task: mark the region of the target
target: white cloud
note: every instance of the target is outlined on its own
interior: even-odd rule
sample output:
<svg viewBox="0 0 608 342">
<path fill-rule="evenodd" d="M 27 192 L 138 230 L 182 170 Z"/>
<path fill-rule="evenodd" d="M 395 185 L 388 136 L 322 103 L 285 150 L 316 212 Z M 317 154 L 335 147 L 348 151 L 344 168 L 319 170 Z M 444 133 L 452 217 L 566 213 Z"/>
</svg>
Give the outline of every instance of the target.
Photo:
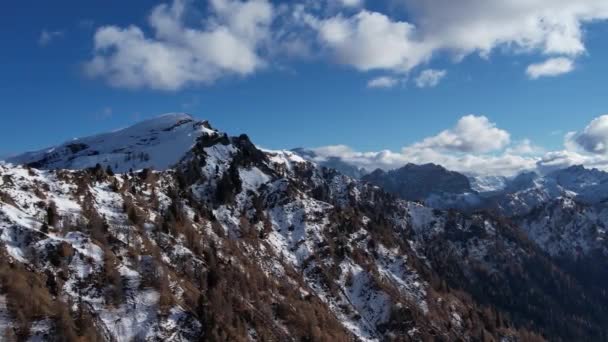
<svg viewBox="0 0 608 342">
<path fill-rule="evenodd" d="M 369 88 L 391 88 L 399 84 L 399 80 L 395 78 L 386 76 L 382 76 L 370 80 L 367 84 L 368 89 Z"/>
<path fill-rule="evenodd" d="M 350 17 L 339 15 L 327 19 L 311 20 L 313 27 L 318 30 L 318 37 L 321 43 L 336 62 L 352 66 L 361 71 L 366 71 L 378 69 L 389 70 L 400 72 L 405 72 L 425 61 L 430 57 L 430 51 L 423 45 L 416 42 L 413 38 L 415 34 L 413 26 L 406 22 L 393 21 L 387 16 L 381 13 L 364 10 Z"/>
<path fill-rule="evenodd" d="M 546 172 L 574 165 L 582 165 L 608 171 L 608 115 L 603 115 L 593 119 L 581 132 L 572 131 L 565 134 L 564 141 L 564 145 L 565 149 L 560 151 L 554 151 L 546 153 L 538 163 L 538 168 L 542 171 Z"/>
<path fill-rule="evenodd" d="M 273 7 L 267 0 L 252 0 L 243 2 L 238 0 L 210 0 L 210 14 L 199 27 L 191 27 L 186 25 L 183 18 L 189 4 L 187 0 L 174 0 L 171 6 L 164 4 L 153 9 L 148 21 L 155 35 L 148 37 L 137 25 L 124 28 L 109 26 L 99 28 L 95 35 L 95 56 L 84 67 L 89 76 L 105 78 L 112 86 L 132 88 L 146 87 L 164 90 L 176 90 L 191 84 L 210 84 L 221 78 L 232 75 L 243 76 L 251 74 L 265 65 L 265 60 L 259 55 L 259 51 L 269 35 L 273 16 Z"/>
<path fill-rule="evenodd" d="M 574 64 L 573 60 L 568 58 L 562 57 L 556 58 L 551 58 L 541 63 L 532 64 L 527 67 L 526 72 L 529 78 L 533 79 L 537 79 L 541 77 L 553 76 L 557 76 L 563 74 L 571 72 L 574 68 Z"/>
<path fill-rule="evenodd" d="M 537 155 L 545 151 L 543 148 L 532 143 L 531 139 L 523 139 L 513 146 L 506 149 L 506 153 L 510 154 L 519 155 Z"/>
<path fill-rule="evenodd" d="M 569 0 L 494 1 L 478 0 L 465 0 L 461 1 L 443 0 L 402 0 L 425 39 L 433 41 L 435 45 L 465 54 L 476 52 L 486 55 L 498 46 L 508 46 L 521 51 L 539 51 L 546 54 L 558 54 L 575 56 L 584 52 L 585 48 L 582 39 L 582 24 L 598 19 L 608 19 L 608 4 L 603 0 L 586 0 L 573 2 Z"/>
<path fill-rule="evenodd" d="M 341 5 L 345 7 L 356 8 L 363 6 L 364 0 L 333 0 L 339 2 Z"/>
<path fill-rule="evenodd" d="M 571 71 L 576 58 L 586 52 L 583 25 L 608 18 L 608 0 L 532 0 L 498 1 L 476 0 L 392 0 L 407 8 L 407 21 L 401 14 L 367 9 L 363 0 L 311 0 L 273 5 L 269 0 L 207 0 L 205 17 L 200 20 L 184 20 L 184 13 L 198 13 L 189 7 L 200 3 L 188 0 L 173 0 L 171 5 L 160 5 L 154 8 L 148 20 L 150 31 L 133 25 L 124 27 L 110 26 L 101 27 L 96 31 L 94 57 L 85 66 L 89 75 L 106 79 L 111 85 L 131 88 L 146 87 L 173 91 L 194 84 L 210 84 L 225 77 L 250 75 L 266 66 L 281 64 L 280 58 L 306 57 L 311 60 L 329 60 L 361 71 L 380 70 L 393 73 L 395 78 L 401 78 L 412 69 L 426 65 L 435 55 L 446 53 L 453 55 L 456 62 L 469 55 L 476 53 L 488 59 L 495 50 L 514 55 L 525 53 L 548 56 L 546 62 L 530 65 L 526 71 L 530 78 L 555 75 Z M 434 73 L 421 72 L 419 86 L 434 86 L 446 73 L 438 70 Z"/>
<path fill-rule="evenodd" d="M 490 122 L 488 118 L 484 116 L 467 115 L 462 117 L 453 128 L 445 130 L 434 136 L 427 138 L 413 146 L 418 149 L 425 148 L 436 150 L 440 150 L 458 152 L 471 152 L 482 153 L 494 151 L 502 149 L 510 143 L 510 135 L 507 131 L 497 128 L 495 123 Z"/>
<path fill-rule="evenodd" d="M 575 152 L 564 150 L 560 151 L 552 151 L 547 153 L 538 161 L 537 166 L 544 172 L 550 172 L 559 169 L 568 167 L 574 165 L 582 164 L 586 161 L 585 157 Z"/>
<path fill-rule="evenodd" d="M 52 31 L 45 29 L 43 29 L 40 35 L 38 40 L 38 44 L 41 46 L 45 46 L 49 45 L 52 41 L 63 36 L 64 35 L 64 31 L 56 30 L 57 31 Z"/>
<path fill-rule="evenodd" d="M 416 86 L 420 88 L 433 87 L 437 86 L 442 79 L 446 76 L 447 72 L 444 70 L 427 69 L 423 70 L 415 80 Z"/>
<path fill-rule="evenodd" d="M 603 115 L 594 119 L 580 132 L 570 132 L 566 135 L 565 140 L 566 149 L 574 150 L 579 148 L 588 153 L 602 155 L 608 155 L 608 115 Z"/>
<path fill-rule="evenodd" d="M 513 176 L 523 171 L 536 171 L 544 173 L 571 166 L 578 165 L 608 171 L 608 115 L 601 116 L 593 120 L 580 132 L 570 132 L 565 135 L 565 150 L 546 151 L 526 139 L 510 144 L 508 138 L 510 134 L 497 128 L 487 118 L 469 115 L 460 119 L 456 126 L 416 143 L 404 147 L 399 151 L 381 150 L 383 151 L 360 152 L 344 145 L 327 146 L 313 149 L 317 155 L 317 161 L 322 161 L 330 157 L 338 157 L 348 163 L 370 170 L 378 168 L 387 169 L 399 168 L 408 163 L 422 164 L 427 163 L 437 163 L 449 169 L 473 175 L 490 175 Z M 481 149 L 478 145 L 489 143 L 493 135 L 503 142 Z M 461 141 L 465 137 L 471 140 L 467 142 Z"/>
<path fill-rule="evenodd" d="M 608 159 L 601 155 L 594 155 L 584 154 L 568 150 L 562 150 L 560 151 L 554 151 L 546 153 L 537 163 L 537 169 L 541 172 L 545 173 L 564 168 L 575 165 L 582 165 L 588 168 L 596 168 L 601 170 L 608 171 Z"/>
<path fill-rule="evenodd" d="M 398 72 L 405 72 L 428 61 L 436 52 L 447 51 L 460 59 L 475 52 L 487 58 L 496 48 L 513 53 L 539 53 L 551 56 L 567 56 L 571 59 L 585 52 L 582 26 L 593 21 L 608 19 L 608 3 L 604 0 L 587 0 L 575 2 L 568 0 L 497 1 L 475 0 L 454 1 L 450 0 L 396 0 L 406 7 L 409 21 L 400 21 L 386 14 L 365 10 L 348 17 L 340 13 L 328 18 L 308 20 L 319 33 L 320 40 L 330 51 L 336 62 L 352 66 L 359 70 L 383 69 Z"/>
<path fill-rule="evenodd" d="M 371 171 L 377 168 L 389 170 L 401 167 L 408 163 L 420 164 L 431 163 L 439 164 L 449 169 L 473 175 L 493 175 L 512 176 L 524 170 L 532 170 L 536 168 L 539 157 L 526 156 L 504 153 L 496 155 L 482 154 L 454 154 L 428 148 L 418 148 L 414 146 L 405 147 L 401 151 L 397 152 L 386 150 L 370 152 L 359 152 L 341 144 L 313 149 L 318 156 L 317 162 L 330 157 L 338 157 L 346 162 Z"/>
<path fill-rule="evenodd" d="M 484 116 L 478 116 L 469 115 L 461 118 L 454 127 L 443 131 L 436 135 L 405 147 L 397 152 L 386 150 L 370 152 L 358 152 L 345 145 L 326 146 L 314 149 L 318 157 L 318 161 L 331 157 L 338 157 L 351 164 L 371 170 L 378 168 L 387 169 L 399 168 L 407 163 L 423 164 L 428 163 L 437 163 L 449 169 L 472 174 L 485 175 L 500 175 L 511 176 L 523 170 L 528 170 L 536 168 L 536 163 L 541 159 L 532 155 L 534 145 L 528 140 L 523 140 L 516 145 L 508 148 L 509 140 L 509 133 L 498 128 Z M 495 155 L 488 152 L 500 152 Z"/>
</svg>

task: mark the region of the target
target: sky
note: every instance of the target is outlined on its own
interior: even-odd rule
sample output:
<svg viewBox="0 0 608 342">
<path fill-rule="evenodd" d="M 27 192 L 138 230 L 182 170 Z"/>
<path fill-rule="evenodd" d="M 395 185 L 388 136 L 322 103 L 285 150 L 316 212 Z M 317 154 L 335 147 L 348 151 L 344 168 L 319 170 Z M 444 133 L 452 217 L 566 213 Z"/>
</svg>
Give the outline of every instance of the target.
<svg viewBox="0 0 608 342">
<path fill-rule="evenodd" d="M 4 44 L 0 58 L 0 120 L 0 157 L 53 145 L 76 137 L 112 130 L 167 112 L 187 112 L 211 122 L 214 127 L 232 134 L 247 133 L 257 145 L 271 149 L 314 148 L 321 157 L 337 156 L 366 168 L 392 168 L 408 162 L 436 162 L 461 171 L 510 174 L 526 169 L 559 167 L 579 163 L 603 169 L 608 165 L 608 101 L 605 79 L 608 73 L 608 3 L 604 0 L 515 0 L 496 2 L 481 0 L 312 0 L 298 1 L 236 0 L 47 1 L 22 0 L 5 3 L 0 24 L 0 38 Z"/>
</svg>

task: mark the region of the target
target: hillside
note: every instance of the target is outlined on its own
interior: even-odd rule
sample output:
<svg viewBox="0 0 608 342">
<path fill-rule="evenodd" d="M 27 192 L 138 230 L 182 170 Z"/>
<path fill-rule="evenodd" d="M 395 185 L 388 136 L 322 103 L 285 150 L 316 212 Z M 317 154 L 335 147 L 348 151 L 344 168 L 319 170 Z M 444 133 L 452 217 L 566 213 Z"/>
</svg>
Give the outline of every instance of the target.
<svg viewBox="0 0 608 342">
<path fill-rule="evenodd" d="M 605 292 L 572 272 L 541 249 L 516 223 L 484 212 L 472 214 L 438 210 L 396 198 L 378 187 L 316 165 L 289 151 L 272 152 L 259 150 L 246 135 L 231 137 L 211 128 L 207 122 L 172 114 L 114 133 L 124 137 L 143 130 L 159 137 L 148 146 L 134 144 L 132 139 L 79 138 L 88 148 L 66 155 L 67 144 L 23 160 L 30 166 L 0 165 L 0 262 L 0 328 L 7 340 L 130 341 L 426 341 L 539 341 L 606 340 L 608 298 Z M 130 152 L 149 151 L 150 159 L 141 165 L 122 158 Z M 192 136 L 168 138 L 175 129 Z M 90 158 L 84 150 L 99 151 L 98 158 Z"/>
</svg>

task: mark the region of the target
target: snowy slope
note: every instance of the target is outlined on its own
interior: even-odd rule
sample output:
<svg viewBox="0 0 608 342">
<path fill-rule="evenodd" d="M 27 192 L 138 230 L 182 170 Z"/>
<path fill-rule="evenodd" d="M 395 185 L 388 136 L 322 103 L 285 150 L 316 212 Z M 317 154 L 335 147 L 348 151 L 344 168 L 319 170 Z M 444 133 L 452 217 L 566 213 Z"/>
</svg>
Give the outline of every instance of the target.
<svg viewBox="0 0 608 342">
<path fill-rule="evenodd" d="M 576 195 L 579 200 L 589 203 L 597 203 L 608 199 L 608 173 L 597 169 L 588 169 L 582 166 L 578 165 L 555 171 L 546 176 L 546 178 L 552 179 L 557 185 L 566 191 Z"/>
<path fill-rule="evenodd" d="M 161 249 L 161 256 L 170 269 L 181 270 L 188 264 L 199 262 L 193 252 L 179 242 L 183 237 L 164 235 L 157 237 L 155 221 L 169 205 L 167 193 L 174 181 L 172 171 L 157 175 L 154 194 L 160 202 L 158 209 L 145 207 L 143 203 L 151 203 L 151 185 L 127 174 L 88 184 L 84 189 L 77 184 L 83 172 L 41 171 L 19 167 L 0 166 L 0 190 L 4 194 L 0 206 L 0 242 L 10 258 L 44 272 L 57 273 L 58 269 L 49 261 L 54 250 L 66 243 L 75 253 L 64 267 L 68 273 L 62 289 L 64 296 L 73 302 L 81 302 L 97 318 L 98 329 L 116 341 L 147 340 L 193 340 L 188 337 L 200 328 L 192 316 L 179 301 L 171 308 L 172 316 L 162 315 L 158 290 L 141 285 L 145 276 L 144 255 L 133 259 L 129 250 L 147 243 Z M 243 235 L 242 213 L 252 213 L 251 193 L 265 198 L 266 214 L 271 229 L 260 250 L 249 257 L 260 261 L 269 272 L 281 272 L 285 278 L 285 266 L 302 271 L 304 283 L 301 291 L 318 297 L 344 325 L 345 329 L 362 341 L 380 341 L 382 334 L 377 327 L 388 322 L 391 307 L 396 299 L 377 287 L 377 279 L 349 257 L 334 266 L 344 270 L 344 277 L 321 280 L 316 272 L 332 260 L 312 261 L 330 243 L 328 234 L 334 223 L 329 218 L 335 210 L 334 206 L 310 197 L 304 192 L 289 195 L 282 186 L 297 181 L 299 169 L 312 172 L 311 185 L 326 182 L 318 169 L 290 152 L 274 151 L 262 156 L 267 160 L 252 160 L 257 166 L 241 166 L 237 173 L 241 190 L 234 198 L 235 202 L 218 205 L 213 214 L 227 236 L 238 237 Z M 81 220 L 87 222 L 84 210 L 85 201 L 91 203 L 93 210 L 103 217 L 108 227 L 108 234 L 118 245 L 111 248 L 117 259 L 116 269 L 123 281 L 124 304 L 109 306 L 101 290 L 108 284 L 94 282 L 103 277 L 105 260 L 111 249 L 101 249 L 99 241 L 93 241 L 84 225 L 81 232 L 63 228 Z M 407 259 L 398 248 L 386 249 L 380 244 L 374 267 L 406 298 L 422 308 L 426 308 L 426 284 L 407 263 Z M 201 203 L 215 200 L 219 181 L 238 157 L 242 159 L 242 146 L 218 143 L 201 149 L 205 157 L 205 166 L 200 172 L 210 181 L 193 184 L 191 190 Z M 137 196 L 142 203 L 141 212 L 148 212 L 143 231 L 131 222 L 123 208 L 125 201 Z M 371 236 L 365 230 L 368 219 L 356 223 L 360 228 L 347 238 L 354 248 L 366 248 Z M 332 196 L 348 196 L 354 189 L 348 190 L 351 179 L 339 177 L 332 182 Z M 60 221 L 44 230 L 45 210 L 51 202 L 55 204 Z M 210 239 L 217 239 L 207 223 L 193 224 L 195 229 Z M 119 185 L 129 182 L 135 190 L 133 194 L 112 190 L 113 182 Z M 170 278 L 175 284 L 172 288 L 176 297 L 185 291 L 178 279 Z M 335 282 L 342 290 L 336 293 L 327 289 L 327 281 Z M 0 325 L 10 325 L 10 315 L 5 313 Z M 193 213 L 194 209 L 183 203 L 184 213 Z M 345 274 L 353 272 L 354 281 L 347 280 Z M 36 187 L 42 190 L 35 193 L 30 190 Z M 47 327 L 45 333 L 52 333 L 52 327 Z M 163 243 L 174 239 L 170 246 Z"/>
<path fill-rule="evenodd" d="M 505 176 L 469 176 L 469 181 L 470 179 L 472 189 L 477 192 L 482 193 L 486 193 L 499 191 L 504 189 L 508 180 Z"/>
<path fill-rule="evenodd" d="M 383 341 L 397 333 L 418 341 L 440 329 L 448 339 L 472 335 L 471 327 L 447 324 L 442 317 L 462 317 L 476 305 L 469 299 L 431 289 L 428 276 L 430 270 L 415 248 L 424 238 L 412 235 L 406 202 L 396 202 L 376 187 L 355 180 L 331 170 L 320 168 L 291 152 L 258 150 L 245 136 L 225 138 L 221 134 L 211 133 L 201 137 L 175 168 L 163 171 L 108 175 L 102 170 L 40 170 L 10 165 L 0 166 L 0 250 L 8 260 L 44 276 L 45 284 L 55 284 L 57 307 L 70 302 L 74 317 L 83 311 L 90 315 L 91 325 L 104 340 L 125 341 L 191 341 L 205 333 L 204 327 L 243 325 L 251 340 Z M 27 333 L 54 335 L 61 329 L 53 319 L 29 325 Z M 217 304 L 208 314 L 220 315 L 212 325 L 197 308 L 201 300 Z M 205 280 L 213 267 L 222 284 L 210 287 Z M 11 314 L 0 312 L 1 326 L 11 326 Z M 55 206 L 55 219 L 49 219 L 49 208 Z M 233 319 L 222 318 L 233 309 Z M 240 340 L 237 335 L 218 340 Z M 510 332 L 502 331 L 494 333 L 498 337 Z M 234 297 L 232 304 L 220 302 Z M 308 324 L 316 324 L 310 333 Z M 105 149 L 106 139 L 99 139 Z"/>
<path fill-rule="evenodd" d="M 129 248 L 115 248 L 112 255 L 119 260 L 115 266 L 122 283 L 121 290 L 125 298 L 125 303 L 109 305 L 103 288 L 111 286 L 103 275 L 106 271 L 108 254 L 112 249 L 101 249 L 99 241 L 90 236 L 90 220 L 83 211 L 83 200 L 78 194 L 78 186 L 74 183 L 79 175 L 72 172 L 41 171 L 19 167 L 0 166 L 0 190 L 4 200 L 0 202 L 0 240 L 9 258 L 34 268 L 38 272 L 62 285 L 60 291 L 62 299 L 77 304 L 78 310 L 88 311 L 92 316 L 92 323 L 104 341 L 163 340 L 186 340 L 198 329 L 197 325 L 178 303 L 169 309 L 176 315 L 168 318 L 161 315 L 158 290 L 142 286 L 143 272 L 138 259 L 124 258 Z M 105 183 L 92 184 L 85 190 L 94 209 L 107 220 L 109 235 L 120 243 L 141 243 L 141 237 L 129 241 L 124 231 L 133 229 L 123 211 L 124 198 L 119 194 L 109 190 L 111 184 Z M 58 328 L 50 319 L 30 326 L 30 339 L 38 341 L 51 341 Z M 58 219 L 54 226 L 45 225 L 46 208 L 50 202 L 55 205 Z M 62 258 L 60 267 L 57 263 L 56 251 L 62 248 L 69 251 L 70 256 Z M 3 311 L 0 302 L 0 327 L 7 324 L 7 313 Z M 124 178 L 117 177 L 117 182 L 123 182 Z M 179 318 L 178 322 L 170 321 L 175 318 Z"/>
<path fill-rule="evenodd" d="M 110 166 L 115 172 L 125 172 L 131 169 L 136 170 L 146 168 L 161 170 L 167 169 L 179 161 L 194 145 L 200 136 L 215 133 L 205 121 L 198 121 L 188 114 L 180 113 L 171 113 L 156 117 L 117 131 L 93 136 L 74 139 L 57 146 L 12 157 L 6 161 L 16 164 L 26 164 L 39 169 L 80 169 L 92 167 L 100 163 L 103 167 Z"/>
<path fill-rule="evenodd" d="M 520 216 L 528 214 L 533 210 L 560 198 L 570 198 L 576 201 L 588 204 L 598 204 L 608 199 L 608 173 L 594 169 L 587 169 L 582 166 L 574 166 L 555 171 L 546 175 L 541 175 L 534 172 L 525 172 L 507 181 L 503 189 L 492 194 L 488 201 L 503 214 L 507 216 Z"/>
<path fill-rule="evenodd" d="M 552 256 L 575 259 L 581 256 L 598 252 L 602 255 L 608 255 L 608 242 L 606 238 L 606 225 L 608 221 L 608 208 L 604 205 L 589 205 L 578 203 L 573 199 L 568 197 L 560 197 L 537 208 L 527 215 L 519 219 L 521 227 L 538 246 Z"/>
<path fill-rule="evenodd" d="M 201 339 L 267 341 L 348 341 L 425 340 L 480 340 L 479 335 L 498 340 L 520 340 L 522 331 L 507 325 L 491 327 L 502 310 L 520 321 L 520 329 L 540 329 L 554 337 L 562 332 L 555 329 L 563 324 L 566 331 L 577 331 L 583 323 L 589 337 L 604 326 L 603 316 L 586 315 L 583 309 L 594 305 L 591 315 L 604 306 L 603 300 L 560 279 L 562 273 L 516 226 L 485 213 L 465 214 L 434 209 L 395 198 L 377 187 L 314 164 L 289 151 L 261 151 L 244 135 L 231 138 L 184 114 L 172 114 L 150 120 L 124 130 L 78 140 L 78 149 L 68 143 L 47 151 L 20 156 L 25 161 L 51 170 L 0 164 L 0 264 L 22 265 L 23 272 L 35 273 L 54 294 L 51 299 L 56 306 L 67 305 L 75 318 L 84 311 L 90 315 L 89 324 L 106 341 L 189 341 Z M 55 317 L 39 319 L 24 328 L 30 336 L 59 333 L 61 328 Z M 0 298 L 0 328 L 11 329 L 15 325 L 14 298 L 7 296 L 6 310 Z M 60 167 L 85 168 L 99 163 L 123 171 L 151 166 L 160 170 L 112 174 L 101 169 L 53 170 Z M 566 319 L 545 324 L 532 321 L 528 315 L 550 311 Z M 542 213 L 529 227 L 530 237 L 543 229 Z M 532 177 L 532 184 L 522 177 L 520 191 L 543 186 Z M 149 160 L 124 160 L 129 153 L 149 153 Z M 580 237 L 577 223 L 568 227 L 569 237 Z M 457 192 L 451 201 L 467 201 Z M 456 188 L 470 190 L 466 180 Z M 538 279 L 555 291 L 545 291 Z M 453 190 L 449 183 L 440 189 Z"/>
</svg>

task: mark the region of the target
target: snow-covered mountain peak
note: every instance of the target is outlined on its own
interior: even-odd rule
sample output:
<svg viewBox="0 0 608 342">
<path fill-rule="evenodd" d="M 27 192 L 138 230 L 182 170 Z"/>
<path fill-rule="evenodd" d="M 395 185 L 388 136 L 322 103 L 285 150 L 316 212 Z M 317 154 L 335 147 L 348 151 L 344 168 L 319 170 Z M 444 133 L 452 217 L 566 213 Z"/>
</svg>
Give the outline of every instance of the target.
<svg viewBox="0 0 608 342">
<path fill-rule="evenodd" d="M 581 189 L 599 185 L 608 181 L 608 173 L 594 168 L 592 169 L 588 169 L 580 165 L 574 166 L 552 172 L 548 176 L 556 180 L 561 185 L 568 188 Z"/>
<path fill-rule="evenodd" d="M 508 181 L 507 177 L 501 176 L 468 176 L 471 183 L 471 188 L 475 191 L 482 193 L 488 193 L 500 191 L 505 188 Z"/>
<path fill-rule="evenodd" d="M 57 146 L 16 156 L 8 159 L 8 163 L 25 164 L 36 168 L 47 169 L 80 169 L 92 167 L 99 164 L 105 167 L 110 166 L 115 172 L 125 172 L 131 169 L 136 169 L 150 168 L 158 170 L 164 170 L 176 164 L 193 147 L 200 136 L 218 134 L 206 121 L 201 121 L 186 113 L 168 113 L 140 122 L 129 127 L 106 133 L 71 140 Z"/>
<path fill-rule="evenodd" d="M 170 127 L 175 124 L 179 122 L 192 121 L 199 121 L 190 114 L 184 113 L 174 112 L 176 113 L 167 113 L 156 116 L 139 122 L 129 127 L 117 130 L 116 132 L 126 130 L 133 131 L 160 130 Z"/>
</svg>

